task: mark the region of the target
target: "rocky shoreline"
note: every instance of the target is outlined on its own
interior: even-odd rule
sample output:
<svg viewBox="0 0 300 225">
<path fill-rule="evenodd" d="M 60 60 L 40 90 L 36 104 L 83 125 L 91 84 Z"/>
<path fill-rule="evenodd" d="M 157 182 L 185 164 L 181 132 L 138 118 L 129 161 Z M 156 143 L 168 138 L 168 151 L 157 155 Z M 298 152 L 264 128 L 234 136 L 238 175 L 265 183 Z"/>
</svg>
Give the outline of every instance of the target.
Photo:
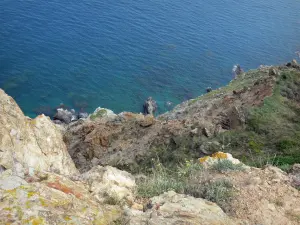
<svg viewBox="0 0 300 225">
<path fill-rule="evenodd" d="M 133 225 L 154 224 L 299 224 L 300 220 L 300 168 L 298 158 L 300 144 L 298 142 L 300 102 L 300 65 L 294 60 L 289 64 L 278 66 L 263 66 L 255 70 L 239 74 L 229 85 L 178 105 L 174 109 L 155 118 L 152 114 L 156 107 L 150 98 L 145 104 L 145 115 L 126 112 L 115 114 L 110 109 L 98 108 L 91 114 L 80 114 L 64 109 L 58 109 L 54 122 L 47 116 L 41 115 L 33 119 L 26 117 L 13 99 L 0 89 L 0 224 L 129 224 Z M 258 168 L 243 164 L 273 153 L 284 171 L 271 165 L 269 160 Z"/>
</svg>

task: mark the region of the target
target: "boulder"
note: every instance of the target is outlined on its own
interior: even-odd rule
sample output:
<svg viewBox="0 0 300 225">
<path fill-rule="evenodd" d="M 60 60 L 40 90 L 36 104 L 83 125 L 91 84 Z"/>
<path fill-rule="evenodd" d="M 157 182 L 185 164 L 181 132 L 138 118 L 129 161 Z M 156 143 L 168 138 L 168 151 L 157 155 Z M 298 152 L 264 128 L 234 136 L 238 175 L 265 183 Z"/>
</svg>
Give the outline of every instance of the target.
<svg viewBox="0 0 300 225">
<path fill-rule="evenodd" d="M 89 118 L 92 120 L 95 120 L 97 118 L 114 119 L 118 116 L 112 111 L 112 110 L 104 108 L 98 107 L 90 116 L 89 114 Z"/>
<path fill-rule="evenodd" d="M 231 154 L 229 153 L 227 153 L 221 152 L 220 151 L 215 153 L 210 156 L 206 156 L 199 159 L 200 163 L 206 168 L 210 168 L 211 167 L 215 164 L 219 162 L 221 160 L 227 160 L 231 161 L 234 165 L 240 164 L 244 165 L 237 159 L 233 158 Z M 245 167 L 246 169 L 246 166 Z"/>
<path fill-rule="evenodd" d="M 68 153 L 61 134 L 49 117 L 42 115 L 32 119 L 25 117 L 23 113 L 15 101 L 2 90 L 0 89 L 0 139 L 0 165 L 7 169 L 14 168 L 19 163 L 25 168 L 32 168 L 36 170 L 48 170 L 46 171 L 54 170 L 62 174 L 70 175 L 78 172 L 71 158 Z"/>
<path fill-rule="evenodd" d="M 90 170 L 82 175 L 82 179 L 88 183 L 90 192 L 101 202 L 106 202 L 110 200 L 110 199 L 114 199 L 114 201 L 121 201 L 125 200 L 131 202 L 133 201 L 133 194 L 135 190 L 136 186 L 135 179 L 131 174 L 125 171 L 122 171 L 110 166 L 103 167 L 101 166 L 95 166 Z"/>
<path fill-rule="evenodd" d="M 207 94 L 208 93 L 212 91 L 212 88 L 211 87 L 207 87 L 206 90 Z"/>
<path fill-rule="evenodd" d="M 142 119 L 141 119 L 138 121 L 140 125 L 140 126 L 144 127 L 148 127 L 154 124 L 155 123 L 155 119 L 154 119 L 153 115 L 145 115 L 147 116 L 143 116 Z"/>
<path fill-rule="evenodd" d="M 156 225 L 160 224 L 169 225 L 185 224 L 196 225 L 200 224 L 202 225 L 221 224 L 225 225 L 234 224 L 238 224 L 229 218 L 222 210 L 219 206 L 214 203 L 205 200 L 200 198 L 196 198 L 189 196 L 175 193 L 174 191 L 170 191 L 158 196 L 151 199 L 152 204 L 152 208 L 143 213 L 137 210 L 129 210 L 126 212 L 127 216 L 128 224 L 133 225 Z"/>
</svg>

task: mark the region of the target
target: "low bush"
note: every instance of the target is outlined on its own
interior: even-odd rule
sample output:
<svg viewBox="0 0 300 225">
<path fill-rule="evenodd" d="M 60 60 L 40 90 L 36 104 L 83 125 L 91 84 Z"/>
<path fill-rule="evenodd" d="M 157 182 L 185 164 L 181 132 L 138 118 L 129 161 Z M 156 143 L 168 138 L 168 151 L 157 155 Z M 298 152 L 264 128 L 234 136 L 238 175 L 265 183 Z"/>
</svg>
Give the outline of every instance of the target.
<svg viewBox="0 0 300 225">
<path fill-rule="evenodd" d="M 234 164 L 229 160 L 220 160 L 212 166 L 212 170 L 213 169 L 219 172 L 236 171 L 240 171 L 244 170 L 243 164 Z"/>
</svg>

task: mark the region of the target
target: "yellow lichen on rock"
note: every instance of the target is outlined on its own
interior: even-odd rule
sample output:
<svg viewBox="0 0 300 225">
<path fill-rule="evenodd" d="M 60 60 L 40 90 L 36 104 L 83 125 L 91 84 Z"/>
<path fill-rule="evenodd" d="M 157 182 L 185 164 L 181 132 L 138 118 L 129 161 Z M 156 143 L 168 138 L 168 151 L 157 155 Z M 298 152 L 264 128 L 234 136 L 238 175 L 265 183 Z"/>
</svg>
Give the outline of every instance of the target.
<svg viewBox="0 0 300 225">
<path fill-rule="evenodd" d="M 227 159 L 228 157 L 228 153 L 220 152 L 220 151 L 213 154 L 212 155 L 211 157 L 213 158 L 220 159 Z"/>
<path fill-rule="evenodd" d="M 204 163 L 206 161 L 211 157 L 208 156 L 203 156 L 205 157 L 199 158 L 200 163 Z"/>
<path fill-rule="evenodd" d="M 220 151 L 215 153 L 210 156 L 205 156 L 201 158 L 199 158 L 199 162 L 206 168 L 208 168 L 210 167 L 221 160 L 228 160 L 234 164 L 240 164 L 241 162 L 237 159 L 233 158 L 231 154 L 229 153 L 227 153 L 221 152 Z"/>
</svg>

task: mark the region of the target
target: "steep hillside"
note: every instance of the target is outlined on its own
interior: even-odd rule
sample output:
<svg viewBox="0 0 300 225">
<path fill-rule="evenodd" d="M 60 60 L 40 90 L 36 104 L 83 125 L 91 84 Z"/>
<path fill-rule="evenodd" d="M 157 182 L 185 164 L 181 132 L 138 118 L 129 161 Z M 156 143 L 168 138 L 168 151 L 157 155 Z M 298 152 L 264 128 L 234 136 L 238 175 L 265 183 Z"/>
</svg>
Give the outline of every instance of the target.
<svg viewBox="0 0 300 225">
<path fill-rule="evenodd" d="M 300 68 L 296 61 L 282 66 L 263 66 L 255 70 L 249 71 L 240 75 L 226 86 L 199 97 L 182 103 L 169 112 L 154 118 L 137 114 L 127 113 L 112 116 L 100 115 L 92 119 L 82 120 L 70 125 L 67 129 L 64 136 L 69 151 L 76 165 L 80 170 L 84 171 L 97 164 L 112 165 L 132 171 L 137 171 L 143 168 L 151 168 L 153 159 L 158 159 L 163 163 L 171 166 L 188 159 L 194 159 L 220 150 L 230 152 L 243 161 L 257 166 L 261 166 L 268 162 L 287 168 L 293 163 L 300 162 L 299 155 L 299 141 L 300 123 L 299 119 L 300 85 Z"/>
</svg>

